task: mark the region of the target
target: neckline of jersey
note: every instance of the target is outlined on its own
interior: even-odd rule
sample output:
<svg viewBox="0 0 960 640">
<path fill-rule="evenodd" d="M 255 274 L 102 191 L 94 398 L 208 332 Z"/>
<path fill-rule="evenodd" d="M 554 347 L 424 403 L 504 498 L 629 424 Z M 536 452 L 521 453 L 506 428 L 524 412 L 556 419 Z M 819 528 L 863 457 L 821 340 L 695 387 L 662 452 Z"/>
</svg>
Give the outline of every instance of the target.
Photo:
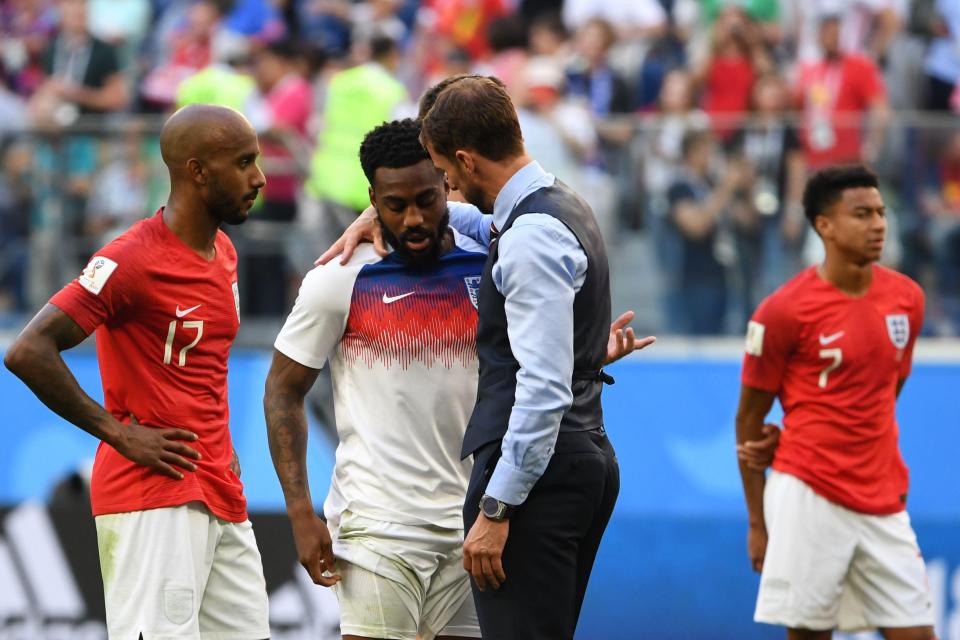
<svg viewBox="0 0 960 640">
<path fill-rule="evenodd" d="M 167 226 L 162 215 L 166 207 L 161 206 L 155 214 L 159 227 L 163 228 L 161 232 L 169 243 L 175 246 L 180 250 L 194 257 L 206 266 L 213 266 L 219 262 L 220 252 L 216 246 L 216 237 L 214 245 L 214 257 L 209 260 L 188 245 Z"/>
<path fill-rule="evenodd" d="M 853 295 L 844 291 L 821 275 L 819 265 L 814 265 L 810 267 L 815 279 L 827 287 L 832 292 L 842 297 L 846 300 L 853 301 L 865 300 L 871 296 L 875 289 L 879 271 L 876 264 L 871 265 L 872 274 L 871 281 L 866 291 L 859 295 Z"/>
</svg>

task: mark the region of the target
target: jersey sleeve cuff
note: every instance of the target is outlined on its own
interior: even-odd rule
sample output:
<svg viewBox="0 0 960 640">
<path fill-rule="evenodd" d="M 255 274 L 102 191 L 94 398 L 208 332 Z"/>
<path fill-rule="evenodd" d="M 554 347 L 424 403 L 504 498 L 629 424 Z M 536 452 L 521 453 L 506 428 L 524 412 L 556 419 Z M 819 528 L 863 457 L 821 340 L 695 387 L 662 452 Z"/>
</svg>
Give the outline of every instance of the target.
<svg viewBox="0 0 960 640">
<path fill-rule="evenodd" d="M 56 307 L 73 320 L 81 329 L 88 336 L 96 330 L 100 323 L 95 312 L 89 310 L 79 305 L 65 304 L 65 300 L 59 300 L 55 297 L 49 303 Z"/>
<path fill-rule="evenodd" d="M 501 458 L 498 462 L 490 479 L 485 493 L 509 505 L 520 505 L 525 501 L 541 474 L 533 473 L 514 467 Z"/>
<path fill-rule="evenodd" d="M 275 349 L 292 360 L 302 365 L 312 369 L 322 369 L 326 363 L 326 359 L 313 356 L 307 351 L 299 348 L 287 342 L 282 339 L 278 338 L 273 345 Z"/>
</svg>

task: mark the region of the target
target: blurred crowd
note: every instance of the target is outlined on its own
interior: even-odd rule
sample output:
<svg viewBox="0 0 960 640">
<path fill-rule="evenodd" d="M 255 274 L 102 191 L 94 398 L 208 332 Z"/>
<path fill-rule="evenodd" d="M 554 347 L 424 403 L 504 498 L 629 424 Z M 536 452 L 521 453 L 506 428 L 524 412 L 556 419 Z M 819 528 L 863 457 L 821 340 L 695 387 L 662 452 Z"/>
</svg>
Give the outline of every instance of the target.
<svg viewBox="0 0 960 640">
<path fill-rule="evenodd" d="M 155 137 L 163 116 L 184 103 L 215 102 L 243 111 L 260 133 L 268 185 L 249 223 L 231 231 L 241 255 L 242 309 L 247 316 L 277 317 L 288 311 L 298 281 L 314 255 L 368 203 L 367 186 L 356 155 L 363 133 L 386 119 L 416 115 L 416 99 L 426 87 L 454 73 L 483 73 L 501 77 L 514 97 L 528 150 L 543 166 L 581 192 L 595 209 L 613 254 L 637 247 L 629 238 L 647 238 L 650 273 L 616 272 L 616 278 L 654 283 L 659 311 L 657 332 L 702 335 L 740 333 L 755 304 L 799 269 L 818 260 L 800 202 L 805 176 L 825 165 L 865 160 L 883 175 L 890 222 L 885 261 L 919 280 L 929 293 L 928 334 L 960 335 L 960 1 L 941 0 L 1 0 L 0 19 L 0 315 L 33 309 L 86 262 L 89 252 L 162 204 L 167 184 Z"/>
</svg>

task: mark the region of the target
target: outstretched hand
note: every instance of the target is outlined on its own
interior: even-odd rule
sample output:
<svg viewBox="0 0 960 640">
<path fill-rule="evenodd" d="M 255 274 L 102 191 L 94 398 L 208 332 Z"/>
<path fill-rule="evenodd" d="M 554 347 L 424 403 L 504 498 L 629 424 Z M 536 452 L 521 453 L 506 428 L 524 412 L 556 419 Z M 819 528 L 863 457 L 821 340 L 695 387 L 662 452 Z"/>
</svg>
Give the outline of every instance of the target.
<svg viewBox="0 0 960 640">
<path fill-rule="evenodd" d="M 650 336 L 640 339 L 636 338 L 633 328 L 628 326 L 635 316 L 635 312 L 630 310 L 620 315 L 611 325 L 607 349 L 607 354 L 604 366 L 608 365 L 635 351 L 642 350 L 656 341 L 656 336 Z"/>
<path fill-rule="evenodd" d="M 335 256 L 340 255 L 340 264 L 347 264 L 359 244 L 363 242 L 373 242 L 376 252 L 382 257 L 388 256 L 389 251 L 384 240 L 375 209 L 371 206 L 362 212 L 360 216 L 346 229 L 339 239 L 316 260 L 314 264 L 318 266 L 329 263 Z"/>
<path fill-rule="evenodd" d="M 199 452 L 181 441 L 195 441 L 199 438 L 195 433 L 183 429 L 171 428 L 154 428 L 141 425 L 131 413 L 130 423 L 122 428 L 116 443 L 111 443 L 119 453 L 133 462 L 154 469 L 162 474 L 178 480 L 183 479 L 183 473 L 174 467 L 178 467 L 194 472 L 197 468 L 189 459 L 198 460 L 202 457 Z"/>
</svg>

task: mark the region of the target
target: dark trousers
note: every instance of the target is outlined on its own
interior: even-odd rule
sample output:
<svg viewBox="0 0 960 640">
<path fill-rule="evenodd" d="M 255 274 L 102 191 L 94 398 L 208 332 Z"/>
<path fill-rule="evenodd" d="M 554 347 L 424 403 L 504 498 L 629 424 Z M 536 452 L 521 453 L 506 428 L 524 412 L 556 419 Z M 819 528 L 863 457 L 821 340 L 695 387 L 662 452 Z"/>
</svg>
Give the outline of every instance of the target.
<svg viewBox="0 0 960 640">
<path fill-rule="evenodd" d="M 588 432 L 560 433 L 550 463 L 524 503 L 512 517 L 503 557 L 506 582 L 497 590 L 490 588 L 481 593 L 473 583 L 473 593 L 483 637 L 488 640 L 572 640 L 592 568 L 602 536 L 613 510 L 619 490 L 619 469 L 613 448 L 602 429 Z M 479 503 L 500 454 L 500 440 L 477 450 L 464 508 L 465 530 L 469 530 L 479 514 Z"/>
</svg>

